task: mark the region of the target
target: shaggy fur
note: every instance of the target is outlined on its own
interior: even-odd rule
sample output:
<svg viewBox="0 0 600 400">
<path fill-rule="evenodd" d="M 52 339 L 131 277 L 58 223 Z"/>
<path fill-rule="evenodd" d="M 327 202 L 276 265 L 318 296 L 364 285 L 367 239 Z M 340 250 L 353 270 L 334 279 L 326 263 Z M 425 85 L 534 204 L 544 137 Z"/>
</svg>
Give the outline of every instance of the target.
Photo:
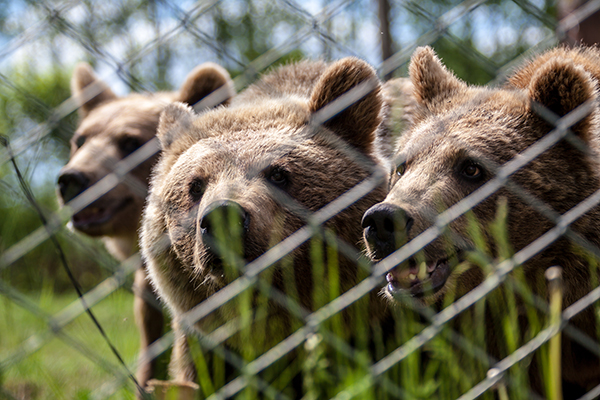
<svg viewBox="0 0 600 400">
<path fill-rule="evenodd" d="M 600 188 L 598 157 L 599 112 L 597 101 L 600 72 L 600 54 L 597 49 L 555 49 L 536 58 L 518 70 L 504 89 L 472 87 L 459 80 L 443 66 L 430 47 L 416 49 L 410 64 L 410 73 L 417 105 L 412 116 L 414 124 L 400 139 L 396 151 L 397 168 L 392 171 L 391 190 L 384 202 L 370 209 L 363 220 L 365 242 L 374 260 L 382 259 L 430 227 L 435 216 L 442 210 L 453 205 L 493 178 L 495 169 L 513 159 L 551 131 L 553 127 L 533 110 L 538 103 L 562 117 L 589 100 L 596 102 L 592 112 L 571 129 L 590 150 L 582 152 L 564 139 L 511 176 L 517 184 L 558 213 L 564 214 Z M 391 299 L 400 293 L 417 297 L 424 303 L 439 306 L 448 292 L 460 297 L 483 281 L 484 275 L 478 267 L 459 273 L 453 268 L 456 262 L 465 261 L 467 251 L 474 246 L 467 232 L 466 218 L 462 217 L 451 223 L 449 229 L 458 238 L 450 244 L 442 237 L 425 246 L 423 253 L 429 275 L 423 275 L 414 260 L 398 266 L 387 275 L 389 283 L 384 292 Z M 592 290 L 589 263 L 573 243 L 561 237 L 522 266 L 528 283 L 536 295 L 547 298 L 544 271 L 557 264 L 563 268 L 565 308 Z M 510 191 L 503 188 L 472 208 L 472 212 L 485 227 L 495 219 L 499 202 L 503 199 L 508 203 L 508 236 L 515 252 L 520 250 L 554 227 L 553 223 Z M 600 383 L 600 361 L 594 356 L 563 334 L 562 368 L 565 398 L 575 398 Z M 571 229 L 596 246 L 600 246 L 600 208 L 596 207 L 573 223 Z M 596 322 L 592 309 L 588 308 L 571 320 L 572 324 L 597 341 Z M 503 358 L 493 336 L 489 335 L 489 351 Z M 444 269 L 449 265 L 448 277 L 444 277 Z M 488 235 L 487 239 L 493 249 L 493 239 Z M 436 286 L 436 290 L 426 290 L 427 286 Z"/>
<path fill-rule="evenodd" d="M 80 124 L 71 141 L 71 156 L 69 162 L 61 171 L 58 184 L 61 203 L 65 203 L 112 172 L 115 163 L 124 158 L 155 136 L 160 114 L 169 103 L 177 101 L 193 104 L 220 88 L 224 98 L 233 96 L 232 83 L 227 72 L 217 65 L 210 63 L 200 65 L 188 75 L 178 92 L 149 94 L 134 94 L 121 98 L 115 95 L 106 84 L 97 78 L 89 65 L 81 63 L 75 68 L 71 83 L 73 96 L 80 102 Z M 82 210 L 73 215 L 71 223 L 75 229 L 88 235 L 101 238 L 112 255 L 122 262 L 138 250 L 138 231 L 151 169 L 158 156 L 154 155 L 131 171 L 129 181 L 120 183 Z M 161 336 L 163 323 L 162 312 L 156 308 L 158 304 L 147 280 L 144 268 L 140 268 L 135 275 L 134 289 L 136 294 L 134 306 L 136 320 L 140 332 L 142 353 L 150 344 Z M 138 369 L 137 377 L 142 386 L 154 375 L 154 362 L 143 362 Z M 194 375 L 193 365 L 188 374 Z"/>
<path fill-rule="evenodd" d="M 158 135 L 164 150 L 153 175 L 149 199 L 143 218 L 141 247 L 153 285 L 175 315 L 183 314 L 231 282 L 216 264 L 203 237 L 203 225 L 208 209 L 225 201 L 235 202 L 244 213 L 246 232 L 243 239 L 243 257 L 246 262 L 254 260 L 280 241 L 303 227 L 305 223 L 298 213 L 319 210 L 370 176 L 378 166 L 373 144 L 376 130 L 381 120 L 383 99 L 380 85 L 372 68 L 358 59 L 348 58 L 334 63 L 306 62 L 280 67 L 237 96 L 230 107 L 216 110 L 197 116 L 187 106 L 175 104 L 168 107 L 162 115 Z M 283 267 L 289 264 L 294 282 L 286 282 L 296 287 L 300 303 L 312 311 L 314 298 L 309 245 L 305 244 L 293 251 L 288 262 L 269 267 L 270 281 L 275 288 L 286 292 Z M 385 190 L 380 186 L 329 220 L 326 225 L 348 244 L 360 244 L 360 217 L 367 208 L 384 198 Z M 314 114 L 349 90 L 365 81 L 375 86 L 367 95 L 326 122 L 325 128 L 311 125 Z M 275 343 L 292 332 L 285 308 L 271 301 L 266 322 L 267 337 Z M 232 308 L 221 307 L 194 325 L 200 331 L 209 332 L 237 316 Z M 357 282 L 356 262 L 339 254 L 339 285 L 344 292 Z M 233 348 L 240 346 L 238 334 L 227 342 Z M 377 318 L 375 310 L 371 318 Z"/>
</svg>

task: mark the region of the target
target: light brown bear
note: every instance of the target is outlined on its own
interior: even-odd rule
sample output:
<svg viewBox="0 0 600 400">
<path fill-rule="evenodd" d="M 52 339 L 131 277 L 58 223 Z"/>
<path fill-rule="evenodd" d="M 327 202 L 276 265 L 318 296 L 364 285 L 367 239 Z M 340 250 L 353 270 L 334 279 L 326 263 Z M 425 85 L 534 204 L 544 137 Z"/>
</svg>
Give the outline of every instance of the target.
<svg viewBox="0 0 600 400">
<path fill-rule="evenodd" d="M 544 106 L 558 117 L 563 117 L 588 101 L 593 106 L 591 112 L 570 129 L 585 146 L 584 152 L 564 138 L 511 175 L 510 179 L 531 195 L 545 203 L 558 214 L 564 214 L 600 189 L 598 88 L 600 80 L 600 52 L 596 49 L 556 49 L 538 57 L 517 71 L 505 88 L 497 89 L 470 86 L 458 79 L 442 65 L 431 48 L 425 47 L 415 50 L 409 69 L 417 105 L 413 115 L 414 125 L 401 136 L 396 151 L 396 167 L 392 172 L 391 189 L 385 201 L 369 209 L 363 217 L 364 237 L 369 253 L 375 261 L 381 260 L 432 226 L 437 215 L 478 189 L 495 176 L 495 170 L 518 156 L 553 130 L 554 126 L 536 113 L 536 104 Z M 446 295 L 460 297 L 482 282 L 484 274 L 480 268 L 455 268 L 458 262 L 468 262 L 467 254 L 475 245 L 468 231 L 467 218 L 463 216 L 450 223 L 448 229 L 453 235 L 443 235 L 428 243 L 422 251 L 423 265 L 413 258 L 389 271 L 383 292 L 391 299 L 408 296 L 426 304 L 440 307 Z M 563 267 L 565 308 L 592 291 L 592 282 L 597 281 L 597 270 L 591 277 L 589 261 L 577 245 L 562 237 L 540 251 L 522 266 L 527 283 L 537 295 L 547 299 L 545 270 L 556 265 Z M 472 212 L 482 226 L 488 226 L 496 217 L 499 204 L 505 199 L 508 209 L 507 234 L 514 251 L 520 251 L 556 225 L 514 192 L 503 187 L 474 205 Z M 562 369 L 564 398 L 577 398 L 600 382 L 600 359 L 563 334 Z M 596 247 L 600 245 L 600 209 L 597 205 L 570 225 L 570 229 Z M 597 324 L 592 307 L 587 307 L 569 322 L 597 341 Z M 486 239 L 494 250 L 494 238 L 486 231 Z M 489 343 L 489 350 L 496 353 L 501 346 Z"/>
<path fill-rule="evenodd" d="M 58 190 L 61 203 L 67 203 L 111 173 L 117 162 L 129 156 L 155 136 L 160 114 L 169 103 L 179 101 L 194 105 L 211 94 L 220 95 L 219 103 L 226 101 L 233 95 L 233 87 L 228 73 L 222 68 L 209 62 L 196 67 L 186 78 L 178 91 L 152 94 L 131 94 L 125 97 L 119 97 L 102 81 L 98 79 L 88 64 L 82 63 L 75 68 L 71 83 L 72 93 L 79 103 L 80 123 L 71 141 L 71 153 L 69 162 L 61 171 L 58 180 Z M 146 195 L 151 168 L 158 157 L 153 155 L 131 170 L 124 181 L 111 188 L 90 204 L 72 216 L 71 223 L 76 230 L 91 236 L 101 238 L 109 251 L 116 259 L 123 261 L 138 251 L 138 230 Z M 134 311 L 141 338 L 141 353 L 162 334 L 163 320 L 162 312 L 146 277 L 144 268 L 138 268 L 134 283 Z M 138 368 L 137 378 L 143 387 L 154 374 L 154 362 L 142 361 Z M 189 374 L 193 375 L 193 366 L 189 366 Z"/>
<path fill-rule="evenodd" d="M 240 266 L 256 260 L 281 240 L 289 237 L 306 225 L 306 216 L 320 210 L 360 184 L 372 187 L 326 220 L 324 226 L 334 232 L 346 244 L 359 246 L 361 237 L 360 218 L 366 209 L 385 197 L 385 189 L 376 181 L 368 183 L 373 174 L 381 173 L 374 144 L 377 129 L 381 121 L 383 98 L 379 81 L 372 67 L 357 58 L 347 58 L 330 64 L 308 61 L 278 68 L 238 95 L 229 107 L 210 111 L 200 116 L 184 105 L 174 104 L 168 107 L 161 117 L 158 134 L 162 149 L 161 159 L 154 170 L 149 198 L 144 214 L 141 235 L 141 248 L 153 285 L 176 316 L 184 314 L 229 284 L 238 274 L 230 276 L 224 267 L 226 255 L 235 252 L 230 248 L 225 255 L 216 239 L 219 229 L 231 221 L 234 226 L 226 228 L 224 234 L 228 241 L 243 244 L 237 253 L 243 261 Z M 266 283 L 281 292 L 290 293 L 289 288 L 294 286 L 301 306 L 314 311 L 314 286 L 310 244 L 297 243 L 288 260 L 268 267 Z M 264 334 L 252 336 L 258 341 L 270 340 L 274 344 L 293 332 L 286 307 L 269 299 L 267 319 L 257 321 Z M 226 304 L 193 325 L 201 332 L 210 332 L 228 322 L 233 323 L 239 314 Z M 339 252 L 339 284 L 341 293 L 356 284 L 358 278 L 356 257 Z M 337 107 L 335 100 L 350 101 L 343 94 L 354 88 L 364 90 L 359 100 L 339 108 L 321 125 L 316 122 L 328 106 Z M 239 334 L 227 341 L 229 348 L 241 349 Z M 214 221 L 220 214 L 221 223 Z"/>
</svg>

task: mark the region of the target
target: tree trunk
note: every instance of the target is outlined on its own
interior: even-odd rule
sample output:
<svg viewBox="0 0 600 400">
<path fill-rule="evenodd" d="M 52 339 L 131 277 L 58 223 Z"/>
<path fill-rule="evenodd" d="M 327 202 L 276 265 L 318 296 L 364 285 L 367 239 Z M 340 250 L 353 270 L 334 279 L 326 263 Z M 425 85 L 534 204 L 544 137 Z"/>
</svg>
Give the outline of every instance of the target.
<svg viewBox="0 0 600 400">
<path fill-rule="evenodd" d="M 380 23 L 381 51 L 383 62 L 393 55 L 393 44 L 391 35 L 390 30 L 390 24 L 389 20 L 390 8 L 389 0 L 378 0 L 378 12 Z M 390 79 L 392 74 L 388 73 L 383 79 Z"/>
</svg>

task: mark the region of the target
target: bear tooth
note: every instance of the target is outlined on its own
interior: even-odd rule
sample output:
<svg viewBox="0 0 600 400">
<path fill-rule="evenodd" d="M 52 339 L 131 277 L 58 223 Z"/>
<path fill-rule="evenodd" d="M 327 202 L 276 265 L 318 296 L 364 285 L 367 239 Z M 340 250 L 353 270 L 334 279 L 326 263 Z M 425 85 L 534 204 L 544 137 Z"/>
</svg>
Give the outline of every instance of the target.
<svg viewBox="0 0 600 400">
<path fill-rule="evenodd" d="M 408 275 L 408 276 L 410 280 L 415 280 L 417 276 L 417 275 L 412 273 Z"/>
</svg>

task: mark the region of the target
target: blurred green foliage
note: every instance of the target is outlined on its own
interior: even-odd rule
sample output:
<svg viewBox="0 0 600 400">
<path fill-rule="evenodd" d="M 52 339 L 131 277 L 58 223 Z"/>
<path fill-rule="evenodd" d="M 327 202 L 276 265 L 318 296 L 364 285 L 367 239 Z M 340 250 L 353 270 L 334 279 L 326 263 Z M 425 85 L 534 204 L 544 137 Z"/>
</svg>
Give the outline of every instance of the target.
<svg viewBox="0 0 600 400">
<path fill-rule="evenodd" d="M 37 351 L 23 358 L 0 374 L 0 398 L 5 399 L 3 390 L 21 399 L 67 399 L 84 400 L 92 398 L 90 394 L 107 381 L 123 375 L 123 371 L 111 357 L 104 359 L 104 355 L 110 353 L 108 346 L 87 315 L 82 315 L 65 327 L 60 335 L 50 337 L 48 344 Z M 125 290 L 117 290 L 94 308 L 94 313 L 127 363 L 135 362 L 139 345 L 139 338 L 134 320 L 132 307 L 133 295 Z M 0 329 L 3 333 L 0 337 L 0 354 L 5 356 L 13 355 L 22 343 L 33 338 L 43 339 L 49 327 L 47 321 L 29 312 L 5 297 L 0 297 Z M 47 280 L 36 293 L 31 295 L 31 301 L 49 315 L 58 313 L 70 305 L 79 301 L 74 293 L 58 293 L 54 291 L 52 280 Z M 134 400 L 133 387 L 126 386 L 119 390 L 114 398 Z"/>
</svg>

